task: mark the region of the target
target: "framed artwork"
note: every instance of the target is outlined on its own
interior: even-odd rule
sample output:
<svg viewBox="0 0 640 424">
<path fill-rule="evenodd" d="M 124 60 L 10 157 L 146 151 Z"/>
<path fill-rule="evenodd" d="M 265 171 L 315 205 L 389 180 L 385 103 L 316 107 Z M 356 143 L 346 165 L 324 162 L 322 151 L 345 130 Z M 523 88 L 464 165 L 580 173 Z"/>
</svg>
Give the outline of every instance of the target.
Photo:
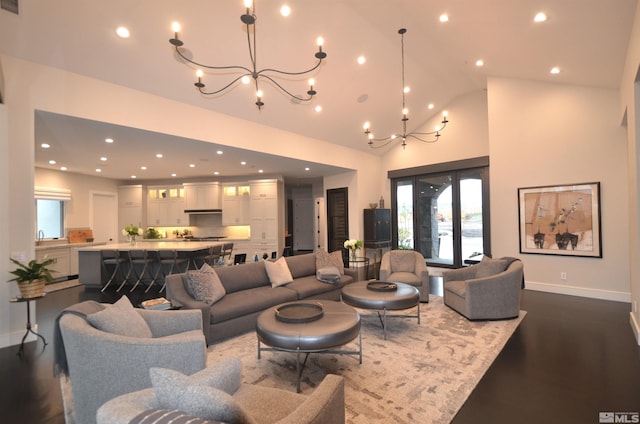
<svg viewBox="0 0 640 424">
<path fill-rule="evenodd" d="M 519 208 L 519 227 L 520 253 L 527 253 L 571 256 L 602 257 L 601 235 L 600 200 L 600 182 L 576 184 L 521 188 L 518 189 Z"/>
</svg>

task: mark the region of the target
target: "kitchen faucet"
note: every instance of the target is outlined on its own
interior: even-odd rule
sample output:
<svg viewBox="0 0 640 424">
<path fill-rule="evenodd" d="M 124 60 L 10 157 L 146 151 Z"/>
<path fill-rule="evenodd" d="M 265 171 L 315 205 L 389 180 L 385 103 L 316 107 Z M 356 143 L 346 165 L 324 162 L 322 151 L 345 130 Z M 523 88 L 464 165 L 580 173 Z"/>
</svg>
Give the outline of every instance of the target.
<svg viewBox="0 0 640 424">
<path fill-rule="evenodd" d="M 37 240 L 40 241 L 44 239 L 45 235 L 43 230 L 39 230 L 37 234 Z"/>
</svg>

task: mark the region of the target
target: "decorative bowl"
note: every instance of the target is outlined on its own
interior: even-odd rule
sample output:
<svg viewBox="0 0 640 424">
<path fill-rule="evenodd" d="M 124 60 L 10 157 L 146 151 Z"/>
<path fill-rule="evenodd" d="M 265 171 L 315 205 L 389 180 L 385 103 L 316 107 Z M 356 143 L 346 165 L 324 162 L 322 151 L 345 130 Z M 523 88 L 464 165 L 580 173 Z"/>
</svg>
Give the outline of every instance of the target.
<svg viewBox="0 0 640 424">
<path fill-rule="evenodd" d="M 378 205 L 377 203 L 369 203 L 369 207 L 372 209 L 376 209 Z"/>
</svg>

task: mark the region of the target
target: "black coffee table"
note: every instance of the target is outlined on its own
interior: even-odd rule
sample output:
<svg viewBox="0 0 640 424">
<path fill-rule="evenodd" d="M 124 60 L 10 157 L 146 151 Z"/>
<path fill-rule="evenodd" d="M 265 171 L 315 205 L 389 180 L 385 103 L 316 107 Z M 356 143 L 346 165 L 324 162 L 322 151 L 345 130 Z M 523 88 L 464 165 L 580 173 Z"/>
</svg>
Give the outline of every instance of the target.
<svg viewBox="0 0 640 424">
<path fill-rule="evenodd" d="M 382 326 L 385 341 L 387 337 L 386 328 L 387 310 L 405 310 L 413 307 L 417 307 L 417 315 L 389 315 L 390 317 L 411 318 L 417 318 L 420 325 L 420 298 L 418 289 L 408 284 L 400 283 L 396 283 L 361 281 L 350 284 L 347 284 L 342 290 L 342 298 L 343 302 L 354 307 L 369 310 L 376 310 Z M 396 289 L 385 289 L 384 284 L 391 284 L 395 285 Z M 376 285 L 375 290 L 370 289 L 368 286 L 371 282 Z"/>
<path fill-rule="evenodd" d="M 296 362 L 297 380 L 296 390 L 300 393 L 300 381 L 309 353 L 326 353 L 359 355 L 359 364 L 362 364 L 362 342 L 360 332 L 360 315 L 355 309 L 340 302 L 325 300 L 308 300 L 285 303 L 264 311 L 258 318 L 256 326 L 256 331 L 258 339 L 258 359 L 261 359 L 261 351 L 279 351 L 292 352 L 297 354 Z M 311 315 L 318 315 L 305 320 L 303 315 L 296 323 L 295 314 L 291 314 L 292 318 L 286 319 L 278 318 L 276 312 L 287 309 L 296 304 L 304 305 L 306 310 L 311 310 Z M 359 338 L 359 350 L 355 351 L 341 350 L 335 349 L 355 339 Z M 301 353 L 306 355 L 301 363 Z M 262 347 L 262 343 L 271 347 Z M 316 313 L 321 307 L 321 314 Z"/>
</svg>

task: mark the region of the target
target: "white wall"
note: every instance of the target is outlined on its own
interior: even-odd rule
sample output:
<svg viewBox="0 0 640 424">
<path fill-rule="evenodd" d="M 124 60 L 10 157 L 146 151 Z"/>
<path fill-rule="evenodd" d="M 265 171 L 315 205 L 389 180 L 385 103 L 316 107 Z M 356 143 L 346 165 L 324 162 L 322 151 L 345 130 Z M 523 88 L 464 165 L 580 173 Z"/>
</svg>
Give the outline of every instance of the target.
<svg viewBox="0 0 640 424">
<path fill-rule="evenodd" d="M 630 300 L 629 273 L 629 207 L 627 199 L 627 151 L 624 129 L 620 126 L 617 91 L 516 80 L 492 78 L 488 82 L 488 104 L 489 118 L 492 249 L 494 256 L 515 256 L 523 259 L 528 287 L 540 290 L 623 301 Z M 517 188 L 522 187 L 578 183 L 601 182 L 602 249 L 603 259 L 529 254 L 519 254 Z M 567 272 L 567 281 L 560 280 L 560 272 Z"/>
</svg>

